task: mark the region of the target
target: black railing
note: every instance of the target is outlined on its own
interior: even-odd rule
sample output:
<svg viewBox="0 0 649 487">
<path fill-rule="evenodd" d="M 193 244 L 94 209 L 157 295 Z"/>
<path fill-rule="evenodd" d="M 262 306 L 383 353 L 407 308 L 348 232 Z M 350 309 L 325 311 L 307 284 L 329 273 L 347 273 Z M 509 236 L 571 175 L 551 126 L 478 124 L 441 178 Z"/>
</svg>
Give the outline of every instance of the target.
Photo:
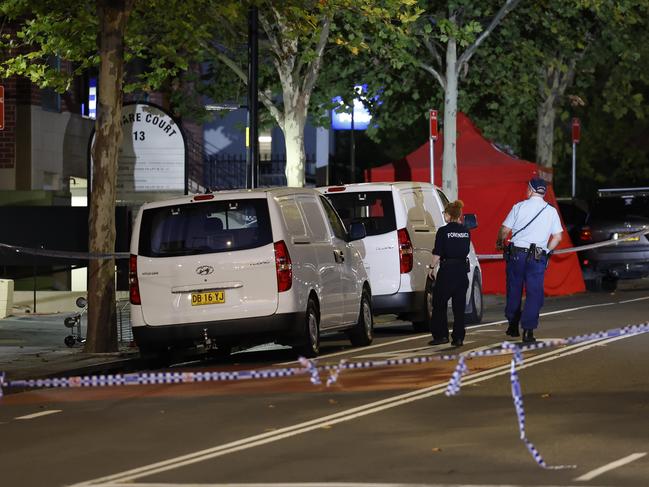
<svg viewBox="0 0 649 487">
<path fill-rule="evenodd" d="M 212 190 L 238 189 L 246 187 L 247 165 L 246 156 L 237 154 L 211 154 L 205 164 L 204 173 L 205 186 Z M 278 155 L 274 155 L 269 158 L 262 158 L 259 163 L 259 187 L 283 186 L 287 184 L 285 173 L 286 161 L 285 157 Z M 305 171 L 305 177 L 307 184 L 315 184 L 315 156 L 307 156 Z"/>
</svg>

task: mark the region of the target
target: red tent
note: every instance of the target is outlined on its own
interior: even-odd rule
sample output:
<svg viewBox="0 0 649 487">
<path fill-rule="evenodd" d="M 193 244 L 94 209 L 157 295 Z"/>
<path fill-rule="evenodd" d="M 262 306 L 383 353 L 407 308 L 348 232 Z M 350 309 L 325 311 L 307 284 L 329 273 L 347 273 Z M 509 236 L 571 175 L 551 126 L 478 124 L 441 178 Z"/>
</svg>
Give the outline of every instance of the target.
<svg viewBox="0 0 649 487">
<path fill-rule="evenodd" d="M 472 240 L 478 254 L 496 254 L 495 244 L 498 230 L 513 204 L 524 199 L 527 183 L 537 170 L 536 164 L 513 157 L 500 150 L 484 137 L 466 115 L 458 112 L 457 125 L 457 148 L 459 196 L 465 203 L 464 212 L 477 214 L 479 227 L 472 232 Z M 430 181 L 429 144 L 426 143 L 401 160 L 368 170 L 365 176 L 366 181 Z M 551 296 L 571 294 L 585 290 L 582 273 L 575 253 L 553 256 L 545 278 L 545 294 Z M 505 294 L 505 273 L 503 260 L 481 260 L 484 292 L 490 294 Z M 435 144 L 435 183 L 441 183 L 443 142 L 440 138 Z M 573 246 L 564 226 L 564 234 L 559 249 Z M 553 189 L 550 185 L 546 200 L 558 209 Z"/>
</svg>

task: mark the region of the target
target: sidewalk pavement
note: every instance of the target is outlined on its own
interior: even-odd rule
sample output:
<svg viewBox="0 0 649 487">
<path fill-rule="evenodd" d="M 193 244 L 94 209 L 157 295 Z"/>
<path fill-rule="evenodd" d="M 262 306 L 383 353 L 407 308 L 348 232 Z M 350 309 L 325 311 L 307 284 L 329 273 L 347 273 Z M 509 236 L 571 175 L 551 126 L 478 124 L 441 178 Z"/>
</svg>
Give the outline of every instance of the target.
<svg viewBox="0 0 649 487">
<path fill-rule="evenodd" d="M 64 343 L 64 338 L 71 334 L 72 330 L 64 325 L 64 319 L 74 313 L 38 314 L 15 314 L 0 321 L 0 372 L 5 372 L 5 380 L 15 380 L 41 378 L 64 375 L 101 373 L 120 368 L 139 358 L 138 348 L 127 344 L 120 346 L 119 352 L 110 354 L 84 354 L 82 342 L 69 347 Z M 82 335 L 85 336 L 85 326 L 82 326 Z"/>
</svg>

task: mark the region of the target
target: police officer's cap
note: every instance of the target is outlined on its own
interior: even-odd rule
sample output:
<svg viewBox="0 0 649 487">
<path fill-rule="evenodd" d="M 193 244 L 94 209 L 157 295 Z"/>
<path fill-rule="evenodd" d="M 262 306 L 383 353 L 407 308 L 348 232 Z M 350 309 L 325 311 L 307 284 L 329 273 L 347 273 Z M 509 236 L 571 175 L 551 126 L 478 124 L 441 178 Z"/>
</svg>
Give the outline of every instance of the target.
<svg viewBox="0 0 649 487">
<path fill-rule="evenodd" d="M 547 190 L 547 185 L 546 181 L 540 178 L 532 178 L 528 183 L 531 190 L 536 193 L 540 195 L 545 195 Z"/>
</svg>

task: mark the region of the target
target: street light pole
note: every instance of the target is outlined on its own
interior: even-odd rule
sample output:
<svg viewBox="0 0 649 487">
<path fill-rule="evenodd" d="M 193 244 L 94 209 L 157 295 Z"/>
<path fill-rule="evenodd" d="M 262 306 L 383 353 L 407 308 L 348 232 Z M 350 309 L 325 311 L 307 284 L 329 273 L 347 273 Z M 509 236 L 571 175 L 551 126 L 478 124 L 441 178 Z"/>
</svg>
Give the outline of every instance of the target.
<svg viewBox="0 0 649 487">
<path fill-rule="evenodd" d="M 246 178 L 246 183 L 249 188 L 255 188 L 258 184 L 258 160 L 259 156 L 258 151 L 258 105 L 258 8 L 254 5 L 249 8 L 248 57 L 248 122 L 249 132 L 247 152 L 247 168 L 250 174 Z"/>
</svg>

